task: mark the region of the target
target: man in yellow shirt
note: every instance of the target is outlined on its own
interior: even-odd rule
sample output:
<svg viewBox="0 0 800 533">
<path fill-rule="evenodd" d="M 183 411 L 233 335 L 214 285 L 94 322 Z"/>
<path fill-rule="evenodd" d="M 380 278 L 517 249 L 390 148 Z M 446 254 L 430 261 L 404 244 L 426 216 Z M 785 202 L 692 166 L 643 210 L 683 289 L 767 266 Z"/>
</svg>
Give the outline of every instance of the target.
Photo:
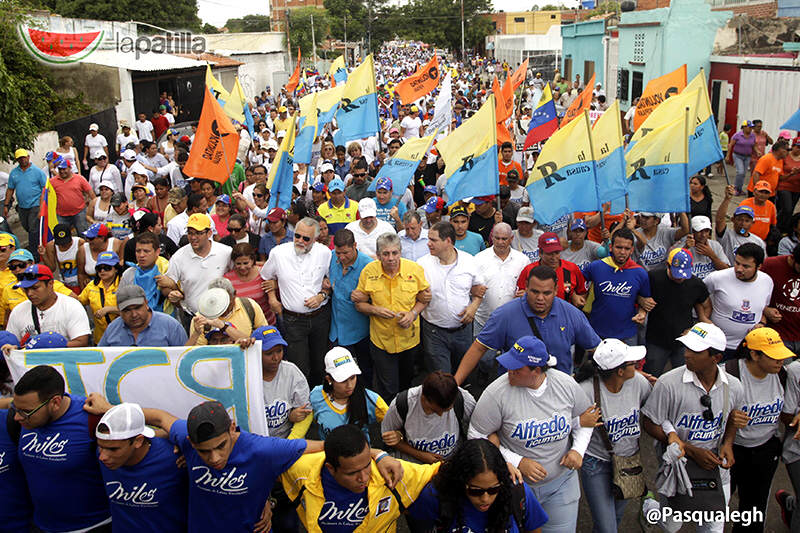
<svg viewBox="0 0 800 533">
<path fill-rule="evenodd" d="M 331 179 L 328 184 L 328 188 L 330 199 L 326 202 L 321 203 L 317 209 L 319 215 L 325 219 L 328 226 L 329 235 L 333 235 L 348 224 L 355 221 L 358 217 L 358 203 L 347 198 L 344 192 L 345 187 L 342 179 L 338 177 Z M 322 168 L 323 172 L 333 170 L 333 166 L 328 163 L 323 163 Z"/>
<path fill-rule="evenodd" d="M 0 233 L 0 287 L 4 287 L 10 284 L 15 284 L 17 279 L 7 266 L 10 254 L 15 250 L 15 241 L 13 235 L 6 233 Z"/>
<path fill-rule="evenodd" d="M 370 317 L 370 349 L 376 381 L 375 391 L 383 398 L 392 398 L 400 391 L 410 387 L 414 364 L 420 341 L 420 328 L 419 315 L 430 300 L 430 285 L 425 278 L 423 269 L 416 262 L 401 258 L 401 243 L 397 234 L 385 233 L 377 238 L 376 249 L 378 260 L 369 264 L 362 270 L 357 287 L 353 294 L 356 310 Z"/>
<path fill-rule="evenodd" d="M 269 325 L 261 308 L 257 303 L 248 298 L 236 297 L 234 288 L 230 280 L 226 278 L 217 278 L 209 283 L 208 290 L 200 299 L 201 304 L 198 315 L 191 323 L 189 339 L 190 344 L 203 345 L 209 344 L 201 328 L 206 325 L 219 328 L 224 331 L 231 327 L 239 334 L 232 337 L 234 341 L 243 338 L 249 337 L 253 331 L 260 327 Z M 226 305 L 225 310 L 218 316 L 215 312 L 211 316 L 201 303 L 209 301 L 207 294 L 213 289 L 223 289 L 227 294 L 227 299 L 221 303 Z M 228 330 L 229 334 L 234 332 Z"/>
<path fill-rule="evenodd" d="M 0 316 L 5 324 L 10 313 L 17 305 L 27 300 L 27 296 L 22 288 L 15 288 L 17 281 L 15 274 L 21 274 L 28 266 L 33 265 L 35 261 L 31 252 L 23 248 L 14 251 L 8 256 L 7 269 L 14 277 L 14 281 L 3 286 L 0 292 Z M 77 295 L 60 281 L 54 279 L 54 288 L 55 292 L 77 298 Z"/>
<path fill-rule="evenodd" d="M 440 464 L 420 465 L 399 460 L 403 468 L 403 479 L 392 488 L 387 486 L 377 466 L 388 454 L 383 452 L 374 457 L 365 436 L 360 429 L 353 425 L 343 425 L 332 430 L 324 442 L 324 452 L 302 455 L 280 478 L 289 499 L 297 502 L 297 512 L 303 525 L 309 533 L 319 533 L 336 530 L 350 530 L 355 533 L 380 532 L 395 533 L 397 519 L 407 507 L 411 505 L 438 470 Z"/>
<path fill-rule="evenodd" d="M 288 110 L 286 106 L 280 106 L 278 110 L 280 116 L 274 120 L 275 130 L 276 133 L 283 130 L 288 130 L 290 123 L 291 119 L 288 115 Z"/>
</svg>

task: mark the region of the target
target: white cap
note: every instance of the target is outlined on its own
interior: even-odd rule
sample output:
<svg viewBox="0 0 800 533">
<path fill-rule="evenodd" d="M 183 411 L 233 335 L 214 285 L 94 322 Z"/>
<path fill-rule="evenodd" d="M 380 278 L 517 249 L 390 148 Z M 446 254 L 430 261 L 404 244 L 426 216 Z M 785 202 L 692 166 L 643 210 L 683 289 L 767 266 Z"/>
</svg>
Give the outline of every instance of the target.
<svg viewBox="0 0 800 533">
<path fill-rule="evenodd" d="M 122 154 L 122 158 L 129 161 L 135 161 L 136 159 L 136 153 L 134 150 L 130 149 L 126 149 Z"/>
<path fill-rule="evenodd" d="M 113 407 L 103 415 L 97 426 L 96 433 L 96 437 L 100 440 L 124 440 L 141 435 L 148 438 L 155 438 L 155 433 L 153 429 L 145 425 L 145 417 L 140 405 L 133 403 L 123 403 Z"/>
<path fill-rule="evenodd" d="M 279 147 L 278 143 L 274 140 L 273 139 L 269 139 L 265 144 L 265 149 L 267 150 L 272 149 L 278 151 Z"/>
<path fill-rule="evenodd" d="M 719 351 L 725 351 L 727 343 L 724 332 L 717 326 L 710 323 L 698 322 L 684 335 L 676 339 L 689 349 L 696 352 L 701 352 L 709 348 L 713 348 Z"/>
<path fill-rule="evenodd" d="M 140 162 L 136 161 L 132 166 L 128 168 L 128 172 L 142 175 L 147 176 L 148 172 L 145 168 Z"/>
<path fill-rule="evenodd" d="M 115 182 L 112 180 L 102 180 L 98 185 L 98 191 L 100 187 L 105 187 L 109 188 L 112 192 L 119 192 L 117 189 Z"/>
<path fill-rule="evenodd" d="M 628 362 L 638 361 L 644 358 L 646 354 L 646 348 L 643 346 L 629 346 L 618 339 L 610 338 L 602 341 L 596 348 L 593 357 L 594 362 L 603 370 L 612 370 Z"/>
<path fill-rule="evenodd" d="M 343 382 L 355 375 L 360 375 L 361 371 L 350 352 L 345 347 L 335 347 L 328 351 L 324 359 L 325 365 L 325 372 L 331 376 L 334 381 L 339 382 Z"/>
<path fill-rule="evenodd" d="M 516 217 L 516 221 L 519 222 L 521 221 L 524 222 L 534 223 L 534 209 L 529 206 L 524 206 L 519 209 Z"/>
<path fill-rule="evenodd" d="M 361 218 L 369 217 L 373 217 L 377 216 L 377 209 L 374 200 L 371 198 L 364 198 L 359 201 L 358 206 L 358 211 Z"/>
<path fill-rule="evenodd" d="M 333 171 L 335 170 L 333 165 L 330 163 L 323 163 L 320 167 L 320 172 Z"/>
<path fill-rule="evenodd" d="M 89 131 L 99 131 L 99 127 L 98 124 L 94 123 L 93 123 L 88 127 Z"/>
<path fill-rule="evenodd" d="M 230 295 L 224 288 L 215 287 L 206 290 L 200 297 L 198 301 L 198 312 L 203 316 L 209 319 L 215 319 L 221 316 L 229 306 L 230 302 Z"/>
<path fill-rule="evenodd" d="M 692 231 L 697 232 L 707 229 L 712 229 L 712 225 L 710 219 L 706 216 L 701 215 L 692 217 L 691 221 L 691 225 Z"/>
<path fill-rule="evenodd" d="M 299 164 L 295 163 L 293 165 L 293 171 L 298 171 L 298 173 L 300 169 Z"/>
</svg>

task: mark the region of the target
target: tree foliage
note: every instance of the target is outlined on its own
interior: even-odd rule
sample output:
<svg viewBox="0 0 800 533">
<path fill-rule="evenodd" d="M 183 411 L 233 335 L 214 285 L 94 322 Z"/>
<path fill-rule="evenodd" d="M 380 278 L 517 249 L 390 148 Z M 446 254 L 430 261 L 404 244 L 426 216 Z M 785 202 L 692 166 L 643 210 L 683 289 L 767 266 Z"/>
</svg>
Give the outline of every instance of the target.
<svg viewBox="0 0 800 533">
<path fill-rule="evenodd" d="M 228 19 L 224 27 L 231 33 L 248 32 L 267 32 L 271 31 L 271 24 L 270 17 L 266 15 L 254 14 L 250 14 L 240 18 L 236 18 Z"/>
<path fill-rule="evenodd" d="M 209 23 L 204 23 L 202 27 L 201 28 L 201 32 L 204 34 L 216 34 L 220 33 L 220 30 L 215 26 Z"/>
<path fill-rule="evenodd" d="M 201 27 L 201 22 L 197 14 L 197 0 L 90 0 L 27 0 L 30 5 L 67 17 L 94 19 L 112 21 L 137 21 L 168 29 L 181 30 L 199 31 Z"/>
<path fill-rule="evenodd" d="M 296 50 L 299 45 L 303 58 L 311 58 L 313 49 L 312 42 L 312 38 L 311 17 L 313 16 L 314 24 L 314 37 L 319 53 L 322 44 L 326 36 L 329 19 L 328 14 L 326 10 L 313 7 L 305 7 L 291 10 L 289 18 L 290 35 L 292 51 L 293 56 L 296 56 Z"/>
<path fill-rule="evenodd" d="M 461 5 L 459 0 L 413 0 L 400 8 L 401 12 L 395 19 L 398 35 L 402 37 L 422 41 L 436 46 L 448 48 L 454 51 L 461 51 Z M 491 32 L 491 22 L 486 18 L 478 15 L 492 11 L 490 0 L 464 0 L 464 34 L 465 46 L 468 50 L 479 47 Z"/>
</svg>

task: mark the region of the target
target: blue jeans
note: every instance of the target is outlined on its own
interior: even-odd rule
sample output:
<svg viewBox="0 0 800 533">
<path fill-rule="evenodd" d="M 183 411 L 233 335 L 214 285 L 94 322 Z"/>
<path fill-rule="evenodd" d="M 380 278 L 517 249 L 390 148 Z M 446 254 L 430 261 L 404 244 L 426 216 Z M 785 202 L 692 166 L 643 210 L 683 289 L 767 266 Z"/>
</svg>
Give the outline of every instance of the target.
<svg viewBox="0 0 800 533">
<path fill-rule="evenodd" d="M 27 248 L 38 262 L 39 258 L 38 250 L 39 240 L 39 205 L 31 208 L 23 208 L 18 206 L 17 210 L 22 227 L 28 234 L 28 243 Z"/>
<path fill-rule="evenodd" d="M 657 377 L 663 373 L 667 361 L 670 362 L 673 369 L 685 364 L 685 360 L 684 355 L 685 349 L 684 345 L 674 340 L 672 347 L 664 347 L 649 343 L 646 346 L 646 357 L 643 370 L 647 373 L 651 374 Z"/>
<path fill-rule="evenodd" d="M 421 328 L 423 348 L 427 367 L 430 372 L 440 370 L 446 373 L 451 373 L 458 367 L 463 356 L 473 343 L 473 328 L 471 323 L 459 330 L 451 331 L 432 324 L 423 319 Z"/>
<path fill-rule="evenodd" d="M 566 473 L 545 483 L 540 483 L 531 487 L 537 499 L 548 516 L 548 522 L 541 527 L 542 533 L 575 533 L 579 506 L 580 488 L 577 471 L 570 470 Z"/>
<path fill-rule="evenodd" d="M 83 234 L 88 228 L 88 222 L 86 219 L 86 208 L 84 207 L 79 213 L 69 216 L 64 216 L 58 215 L 58 222 L 62 224 L 66 224 L 74 228 L 79 235 Z"/>
<path fill-rule="evenodd" d="M 589 455 L 585 455 L 580 473 L 581 483 L 589 505 L 593 521 L 592 532 L 597 533 L 616 533 L 624 512 L 627 500 L 615 500 L 612 490 L 612 463 Z"/>
<path fill-rule="evenodd" d="M 735 188 L 738 192 L 743 190 L 745 177 L 748 172 L 751 159 L 751 155 L 740 155 L 734 152 L 732 156 L 736 171 L 735 178 Z"/>
</svg>

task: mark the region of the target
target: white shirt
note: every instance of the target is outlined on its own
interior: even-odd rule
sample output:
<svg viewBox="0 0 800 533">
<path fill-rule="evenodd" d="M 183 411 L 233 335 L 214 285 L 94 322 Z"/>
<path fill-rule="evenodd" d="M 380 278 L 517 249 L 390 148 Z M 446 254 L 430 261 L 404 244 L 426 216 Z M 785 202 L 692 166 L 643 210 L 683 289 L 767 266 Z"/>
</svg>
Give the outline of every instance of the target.
<svg viewBox="0 0 800 533">
<path fill-rule="evenodd" d="M 86 135 L 85 142 L 84 144 L 89 148 L 88 153 L 89 158 L 93 159 L 97 157 L 101 154 L 105 154 L 104 148 L 108 146 L 108 144 L 104 136 L 98 133 L 95 137 L 91 133 Z"/>
<path fill-rule="evenodd" d="M 505 260 L 501 260 L 495 252 L 493 246 L 480 252 L 474 256 L 474 261 L 485 282 L 487 289 L 481 304 L 475 315 L 475 320 L 480 324 L 485 324 L 492 312 L 499 307 L 513 299 L 516 290 L 517 280 L 523 268 L 529 264 L 528 256 L 517 250 L 511 249 Z"/>
<path fill-rule="evenodd" d="M 385 233 L 390 233 L 395 234 L 396 232 L 392 225 L 385 221 L 381 220 L 377 220 L 376 226 L 368 233 L 362 228 L 359 221 L 354 221 L 347 224 L 345 228 L 353 232 L 355 240 L 357 245 L 358 251 L 363 253 L 374 259 L 377 258 L 376 251 L 376 242 L 378 237 Z"/>
<path fill-rule="evenodd" d="M 419 117 L 413 118 L 409 115 L 404 118 L 401 122 L 401 126 L 404 130 L 403 137 L 405 139 L 409 139 L 419 137 L 419 131 L 422 124 L 422 120 Z"/>
<path fill-rule="evenodd" d="M 99 194 L 99 185 L 104 182 L 106 183 L 113 182 L 114 186 L 114 192 L 121 192 L 123 188 L 121 176 L 118 168 L 112 164 L 107 164 L 105 168 L 101 170 L 95 165 L 89 170 L 89 183 L 95 194 Z"/>
<path fill-rule="evenodd" d="M 767 274 L 758 270 L 756 279 L 749 282 L 737 280 L 733 267 L 708 274 L 703 280 L 709 290 L 711 303 L 713 309 L 711 319 L 726 335 L 726 348 L 734 350 L 754 325 L 761 320 L 764 308 L 769 304 L 773 289 L 773 279 Z"/>
<path fill-rule="evenodd" d="M 54 331 L 64 336 L 70 341 L 82 336 L 91 334 L 91 329 L 86 311 L 77 299 L 58 293 L 55 304 L 44 311 L 35 310 L 40 324 L 39 332 Z M 14 334 L 21 343 L 26 342 L 25 335 L 33 336 L 38 335 L 31 317 L 31 304 L 30 300 L 25 300 L 16 306 L 10 313 L 6 330 Z"/>
<path fill-rule="evenodd" d="M 171 183 L 171 187 L 178 187 L 182 188 L 185 187 L 186 183 L 180 168 L 176 161 L 170 161 L 167 165 L 158 168 L 156 175 L 158 177 L 168 177 Z"/>
<path fill-rule="evenodd" d="M 266 263 L 259 272 L 263 280 L 277 279 L 281 302 L 284 308 L 292 312 L 305 314 L 315 311 L 305 306 L 305 300 L 316 295 L 321 291 L 323 279 L 327 276 L 331 259 L 331 250 L 322 244 L 315 242 L 309 252 L 298 255 L 295 251 L 294 243 L 284 243 L 273 248 Z"/>
<path fill-rule="evenodd" d="M 183 305 L 192 313 L 197 313 L 199 297 L 206 291 L 211 280 L 223 277 L 230 269 L 231 261 L 231 247 L 212 240 L 209 252 L 205 257 L 198 256 L 190 245 L 183 246 L 170 258 L 169 265 L 166 275 L 175 282 L 179 282 L 184 296 Z"/>
<path fill-rule="evenodd" d="M 166 234 L 177 246 L 183 234 L 185 234 L 189 216 L 187 212 L 184 211 L 174 216 L 167 224 L 167 229 Z"/>
<path fill-rule="evenodd" d="M 116 144 L 120 147 L 120 151 L 124 151 L 126 146 L 132 142 L 137 144 L 139 140 L 136 134 L 131 130 L 129 135 L 124 135 L 123 133 L 119 133 L 116 138 Z"/>
<path fill-rule="evenodd" d="M 458 328 L 461 324 L 459 315 L 470 303 L 470 291 L 473 286 L 484 284 L 483 275 L 479 272 L 473 257 L 469 253 L 456 249 L 457 259 L 453 264 L 442 265 L 438 258 L 429 254 L 419 259 L 418 264 L 423 267 L 426 279 L 431 284 L 432 300 L 422 313 L 423 318 L 432 324 L 444 328 Z"/>
<path fill-rule="evenodd" d="M 406 230 L 403 230 L 398 233 L 401 243 L 401 257 L 412 261 L 416 261 L 429 253 L 428 245 L 428 229 L 421 229 L 419 237 L 415 240 L 413 240 L 406 235 Z"/>
<path fill-rule="evenodd" d="M 137 134 L 140 140 L 147 141 L 153 141 L 154 126 L 148 119 L 143 122 L 137 120 L 134 125 Z"/>
</svg>

